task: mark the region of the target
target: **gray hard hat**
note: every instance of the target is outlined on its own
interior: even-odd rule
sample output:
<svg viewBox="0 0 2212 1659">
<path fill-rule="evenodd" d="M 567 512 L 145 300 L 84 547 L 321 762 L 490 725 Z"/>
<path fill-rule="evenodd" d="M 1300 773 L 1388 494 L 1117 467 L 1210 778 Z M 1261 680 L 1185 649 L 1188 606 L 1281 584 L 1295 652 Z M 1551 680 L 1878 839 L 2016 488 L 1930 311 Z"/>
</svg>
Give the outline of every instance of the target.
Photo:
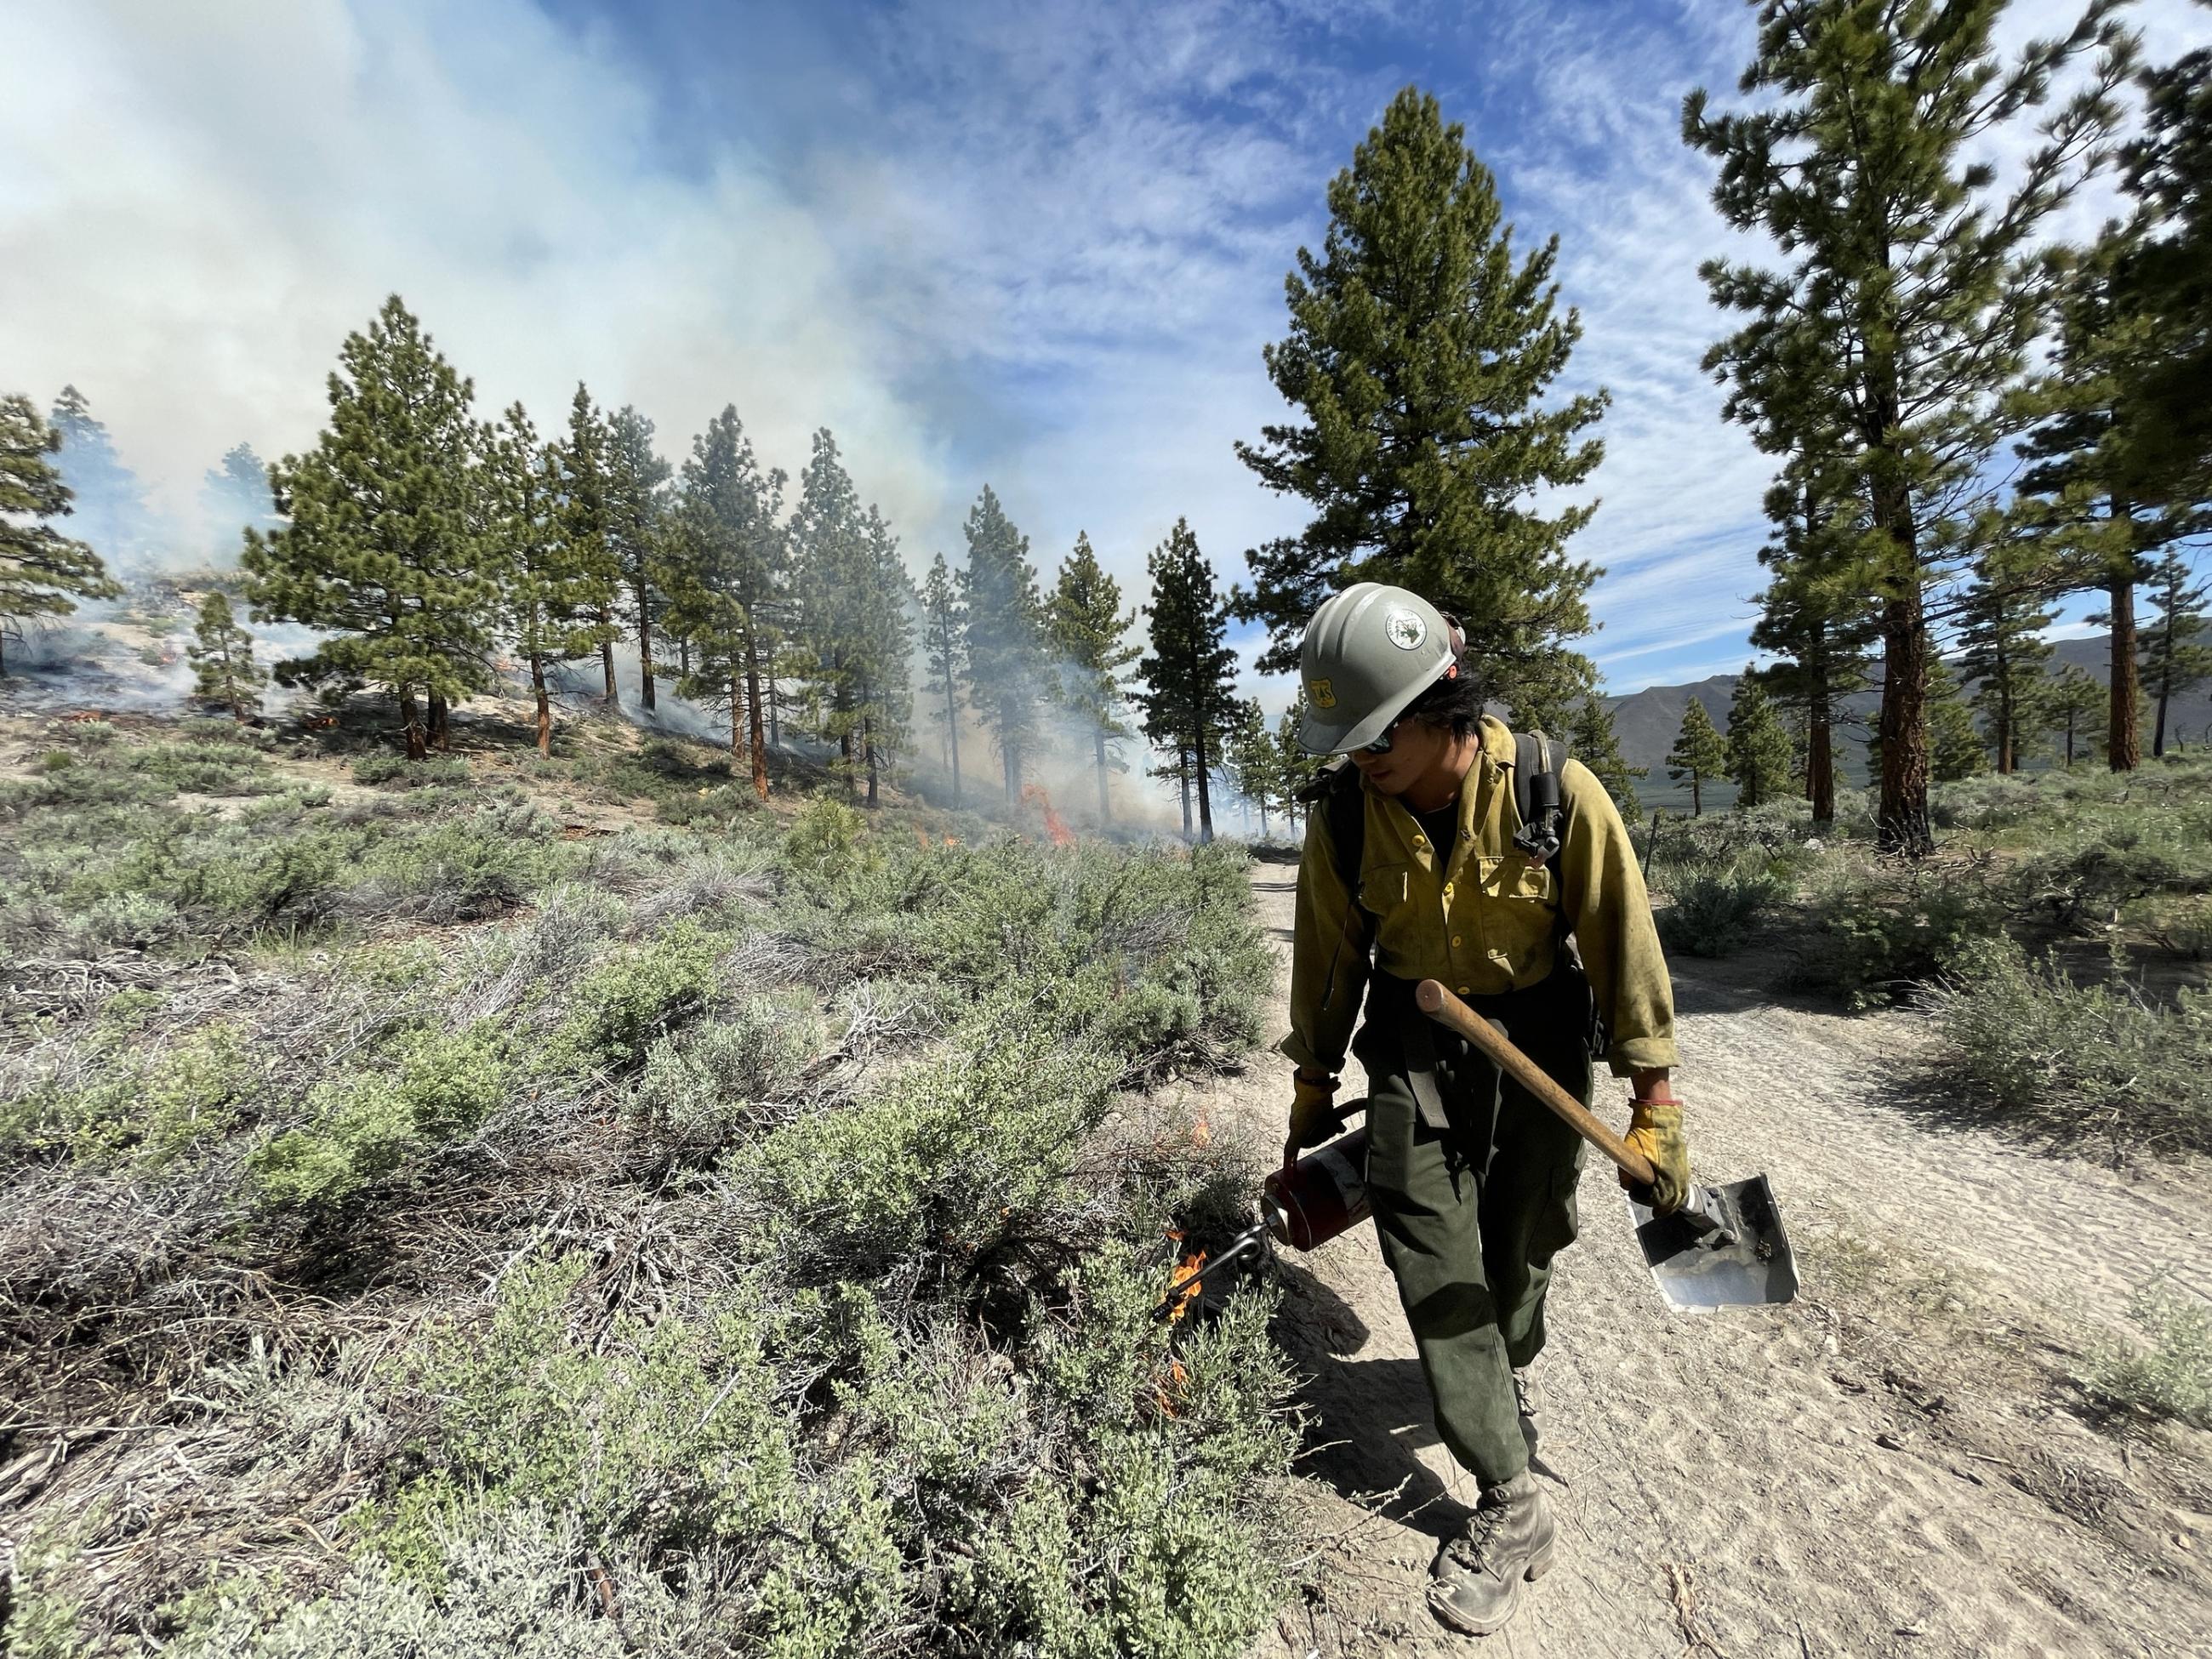
<svg viewBox="0 0 2212 1659">
<path fill-rule="evenodd" d="M 1457 631 L 1430 602 L 1404 588 L 1361 581 L 1326 599 L 1310 621 L 1302 643 L 1301 670 L 1305 706 L 1297 740 L 1310 754 L 1328 755 L 1363 747 L 1374 741 L 1423 691 L 1453 668 L 1459 648 Z"/>
</svg>

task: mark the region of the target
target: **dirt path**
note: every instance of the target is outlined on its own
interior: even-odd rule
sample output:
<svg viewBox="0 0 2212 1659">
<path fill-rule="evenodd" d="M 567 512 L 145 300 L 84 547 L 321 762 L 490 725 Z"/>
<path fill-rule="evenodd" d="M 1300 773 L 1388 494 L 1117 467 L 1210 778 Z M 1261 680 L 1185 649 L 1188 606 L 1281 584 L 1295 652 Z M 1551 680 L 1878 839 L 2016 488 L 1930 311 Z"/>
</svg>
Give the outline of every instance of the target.
<svg viewBox="0 0 2212 1659">
<path fill-rule="evenodd" d="M 1692 968 L 1675 977 L 1693 1154 L 1701 1170 L 1771 1174 L 1801 1253 L 1807 1293 L 1794 1307 L 1700 1317 L 1668 1313 L 1653 1293 L 1607 1169 L 1585 1175 L 1583 1242 L 1561 1258 L 1552 1302 L 1553 1344 L 1534 1370 L 1564 1550 L 1492 1652 L 1558 1656 L 1759 1656 L 2212 1654 L 2212 1436 L 2170 1429 L 2124 1441 L 2087 1427 L 2055 1378 L 2137 1284 L 2160 1271 L 2212 1293 L 2212 1182 L 2203 1170 L 2114 1173 L 1886 1103 L 1881 1076 L 1927 1038 L 1909 1015 L 1847 1018 L 1784 1005 Z M 1431 1623 L 1419 1597 L 1437 1539 L 1459 1522 L 1474 1491 L 1433 1437 L 1426 1389 L 1371 1228 L 1287 1264 L 1283 1335 L 1307 1372 L 1316 1423 L 1299 1498 L 1318 1553 L 1316 1595 L 1286 1612 L 1256 1655 L 1444 1653 L 1471 1645 Z M 1285 1080 L 1265 1065 L 1205 1096 L 1214 1127 L 1279 1146 Z M 1261 863 L 1253 875 L 1262 920 L 1286 954 L 1295 869 Z M 1287 1023 L 1279 978 L 1272 1028 Z"/>
</svg>

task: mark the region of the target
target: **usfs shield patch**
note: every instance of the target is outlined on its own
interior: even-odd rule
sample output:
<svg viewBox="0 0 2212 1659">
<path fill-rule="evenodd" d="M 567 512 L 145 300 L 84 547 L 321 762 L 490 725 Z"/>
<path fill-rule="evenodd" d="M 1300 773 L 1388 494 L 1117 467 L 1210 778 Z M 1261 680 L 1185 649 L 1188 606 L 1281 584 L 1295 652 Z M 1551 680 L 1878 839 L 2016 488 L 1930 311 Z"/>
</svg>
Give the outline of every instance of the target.
<svg viewBox="0 0 2212 1659">
<path fill-rule="evenodd" d="M 1336 706 L 1332 681 L 1327 678 L 1308 681 L 1309 698 L 1316 708 L 1330 709 Z"/>
</svg>

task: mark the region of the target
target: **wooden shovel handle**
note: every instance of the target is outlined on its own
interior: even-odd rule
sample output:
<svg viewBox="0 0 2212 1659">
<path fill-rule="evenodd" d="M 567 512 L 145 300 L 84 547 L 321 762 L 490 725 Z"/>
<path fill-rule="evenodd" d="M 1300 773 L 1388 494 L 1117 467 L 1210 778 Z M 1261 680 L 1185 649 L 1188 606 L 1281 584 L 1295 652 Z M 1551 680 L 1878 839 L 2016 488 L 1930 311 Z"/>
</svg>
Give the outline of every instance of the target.
<svg viewBox="0 0 2212 1659">
<path fill-rule="evenodd" d="M 1414 998 L 1422 1012 L 1474 1044 L 1640 1185 L 1651 1186 L 1656 1173 L 1651 1164 L 1558 1084 L 1508 1039 L 1440 982 L 1431 979 L 1419 982 Z"/>
</svg>

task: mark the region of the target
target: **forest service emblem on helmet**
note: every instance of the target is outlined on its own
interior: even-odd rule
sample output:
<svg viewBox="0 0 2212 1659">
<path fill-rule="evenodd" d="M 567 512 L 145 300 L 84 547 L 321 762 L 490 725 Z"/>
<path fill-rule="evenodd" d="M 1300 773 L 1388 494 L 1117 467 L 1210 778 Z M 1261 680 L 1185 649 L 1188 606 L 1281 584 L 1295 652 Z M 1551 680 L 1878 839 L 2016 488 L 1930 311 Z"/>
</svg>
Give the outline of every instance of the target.
<svg viewBox="0 0 2212 1659">
<path fill-rule="evenodd" d="M 1417 649 L 1425 639 L 1426 627 L 1421 617 L 1409 611 L 1395 611 L 1388 617 L 1385 625 L 1386 635 L 1392 644 L 1403 650 Z"/>
<path fill-rule="evenodd" d="M 1315 707 L 1324 709 L 1334 708 L 1336 705 L 1332 682 L 1329 678 L 1317 678 L 1309 681 L 1309 690 L 1310 700 Z"/>
</svg>

